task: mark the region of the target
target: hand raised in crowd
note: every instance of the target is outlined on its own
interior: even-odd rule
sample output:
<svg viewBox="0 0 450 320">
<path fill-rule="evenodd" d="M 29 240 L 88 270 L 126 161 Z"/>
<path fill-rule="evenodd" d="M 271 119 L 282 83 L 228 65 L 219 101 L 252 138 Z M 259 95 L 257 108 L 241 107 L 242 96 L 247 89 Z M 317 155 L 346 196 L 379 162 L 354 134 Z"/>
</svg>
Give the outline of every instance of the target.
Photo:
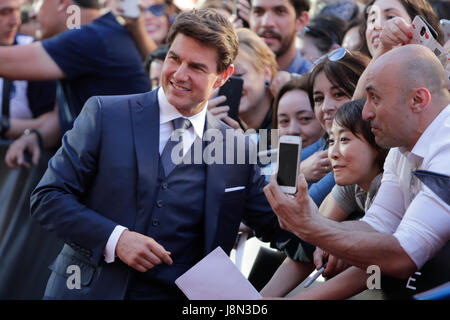
<svg viewBox="0 0 450 320">
<path fill-rule="evenodd" d="M 124 230 L 118 241 L 116 248 L 116 255 L 126 264 L 140 272 L 145 272 L 159 264 L 164 263 L 171 265 L 173 262 L 170 256 L 171 253 L 167 251 L 158 243 L 154 239 L 132 231 Z"/>
<path fill-rule="evenodd" d="M 319 212 L 318 208 L 309 196 L 307 183 L 303 174 L 300 174 L 297 179 L 298 191 L 296 195 L 292 197 L 283 192 L 277 182 L 276 175 L 271 176 L 270 183 L 264 187 L 264 193 L 272 208 L 278 217 L 280 227 L 295 234 L 302 228 L 306 228 L 310 223 L 314 223 L 318 218 Z"/>
<path fill-rule="evenodd" d="M 208 102 L 208 110 L 216 117 L 220 120 L 227 124 L 231 127 L 237 130 L 241 130 L 239 123 L 230 117 L 228 116 L 228 112 L 230 109 L 230 107 L 226 105 L 224 106 L 217 106 L 220 104 L 226 102 L 227 98 L 225 96 L 221 95 L 222 96 L 217 96 L 219 89 L 218 87 L 217 89 L 213 90 L 209 101 Z"/>
<path fill-rule="evenodd" d="M 271 92 L 273 97 L 277 97 L 278 93 L 284 84 L 286 84 L 290 79 L 291 81 L 291 75 L 289 72 L 285 71 L 278 71 L 273 77 L 269 88 Z"/>
<path fill-rule="evenodd" d="M 331 162 L 328 157 L 328 151 L 327 150 L 323 151 L 319 151 L 315 153 L 306 159 L 301 162 L 300 167 L 300 171 L 304 174 L 305 178 L 309 183 L 318 181 L 321 179 L 332 170 Z"/>
<path fill-rule="evenodd" d="M 37 136 L 34 134 L 30 134 L 28 135 L 23 135 L 19 138 L 14 141 L 8 149 L 5 158 L 5 162 L 9 168 L 16 169 L 22 166 L 29 169 L 33 165 L 37 165 L 39 161 L 41 153 L 41 149 L 40 149 Z M 25 152 L 31 153 L 32 159 L 31 164 L 25 160 Z"/>
<path fill-rule="evenodd" d="M 326 266 L 322 275 L 326 278 L 330 278 L 340 273 L 350 266 L 340 259 L 322 250 L 318 246 L 314 252 L 313 259 L 317 270 L 323 267 L 324 263 L 327 262 L 327 266 Z"/>
<path fill-rule="evenodd" d="M 377 51 L 377 56 L 378 56 L 398 46 L 407 44 L 411 42 L 412 38 L 412 25 L 407 22 L 403 18 L 399 17 L 395 17 L 385 22 L 383 29 L 380 35 L 380 45 Z"/>
<path fill-rule="evenodd" d="M 248 25 L 250 18 L 250 5 L 248 1 L 246 0 L 238 0 L 237 9 L 237 16 L 232 16 L 231 21 L 234 25 L 235 28 L 240 28 L 244 27 L 243 21 L 244 22 L 245 21 Z"/>
</svg>

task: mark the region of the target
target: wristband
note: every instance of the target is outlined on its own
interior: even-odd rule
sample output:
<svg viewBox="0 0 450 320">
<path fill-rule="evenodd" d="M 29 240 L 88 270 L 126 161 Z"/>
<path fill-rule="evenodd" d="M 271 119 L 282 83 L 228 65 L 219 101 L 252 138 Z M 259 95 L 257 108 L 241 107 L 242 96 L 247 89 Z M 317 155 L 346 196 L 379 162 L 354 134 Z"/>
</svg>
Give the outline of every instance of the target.
<svg viewBox="0 0 450 320">
<path fill-rule="evenodd" d="M 42 136 L 41 135 L 38 130 L 34 129 L 26 129 L 23 134 L 25 135 L 29 135 L 33 133 L 36 134 L 36 135 L 38 139 L 38 144 L 40 148 L 42 148 L 43 142 Z"/>
</svg>

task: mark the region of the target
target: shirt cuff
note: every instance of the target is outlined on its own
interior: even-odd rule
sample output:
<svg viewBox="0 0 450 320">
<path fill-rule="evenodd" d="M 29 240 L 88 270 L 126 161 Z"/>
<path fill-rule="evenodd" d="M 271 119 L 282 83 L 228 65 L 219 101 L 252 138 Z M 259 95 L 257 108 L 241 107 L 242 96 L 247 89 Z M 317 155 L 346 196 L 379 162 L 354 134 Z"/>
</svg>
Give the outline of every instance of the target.
<svg viewBox="0 0 450 320">
<path fill-rule="evenodd" d="M 104 251 L 105 262 L 110 263 L 114 262 L 115 258 L 115 250 L 119 239 L 124 230 L 128 230 L 127 228 L 119 225 L 117 225 L 111 234 L 109 238 L 105 248 Z"/>
</svg>

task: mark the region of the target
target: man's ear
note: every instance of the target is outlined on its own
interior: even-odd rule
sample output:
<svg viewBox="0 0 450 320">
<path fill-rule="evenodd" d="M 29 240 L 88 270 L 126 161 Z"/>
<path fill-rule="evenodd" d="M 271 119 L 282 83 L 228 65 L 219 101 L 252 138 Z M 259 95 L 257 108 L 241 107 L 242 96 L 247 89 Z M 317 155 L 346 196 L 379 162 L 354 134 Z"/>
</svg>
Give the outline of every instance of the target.
<svg viewBox="0 0 450 320">
<path fill-rule="evenodd" d="M 309 15 L 307 11 L 303 11 L 300 16 L 296 18 L 296 29 L 297 33 L 302 31 L 309 21 Z"/>
<path fill-rule="evenodd" d="M 215 89 L 222 86 L 234 72 L 234 66 L 232 63 L 228 68 L 221 73 L 219 75 L 214 85 L 214 89 Z"/>
<path fill-rule="evenodd" d="M 67 7 L 73 4 L 71 1 L 72 0 L 58 0 L 58 4 L 57 11 L 66 13 Z"/>
<path fill-rule="evenodd" d="M 424 88 L 415 88 L 417 89 L 413 89 L 410 96 L 410 101 L 409 99 L 411 110 L 415 113 L 419 113 L 425 110 L 429 104 L 431 100 L 431 95 L 428 89 Z"/>
</svg>

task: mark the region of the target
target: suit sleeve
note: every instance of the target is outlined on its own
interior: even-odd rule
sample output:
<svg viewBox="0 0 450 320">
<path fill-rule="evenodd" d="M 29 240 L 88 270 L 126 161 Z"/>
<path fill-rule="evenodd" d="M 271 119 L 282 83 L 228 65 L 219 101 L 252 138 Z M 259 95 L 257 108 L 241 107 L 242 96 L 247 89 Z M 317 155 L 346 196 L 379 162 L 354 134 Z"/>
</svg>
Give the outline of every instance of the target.
<svg viewBox="0 0 450 320">
<path fill-rule="evenodd" d="M 63 136 L 61 147 L 49 162 L 48 168 L 40 182 L 31 195 L 31 213 L 47 231 L 53 231 L 66 242 L 83 248 L 83 252 L 88 252 L 92 262 L 99 264 L 108 239 L 117 224 L 98 213 L 88 208 L 83 202 L 89 192 L 91 183 L 97 171 L 98 157 L 101 146 L 102 114 L 101 101 L 99 97 L 92 97 L 87 102 L 75 122 L 74 127 Z"/>
</svg>

